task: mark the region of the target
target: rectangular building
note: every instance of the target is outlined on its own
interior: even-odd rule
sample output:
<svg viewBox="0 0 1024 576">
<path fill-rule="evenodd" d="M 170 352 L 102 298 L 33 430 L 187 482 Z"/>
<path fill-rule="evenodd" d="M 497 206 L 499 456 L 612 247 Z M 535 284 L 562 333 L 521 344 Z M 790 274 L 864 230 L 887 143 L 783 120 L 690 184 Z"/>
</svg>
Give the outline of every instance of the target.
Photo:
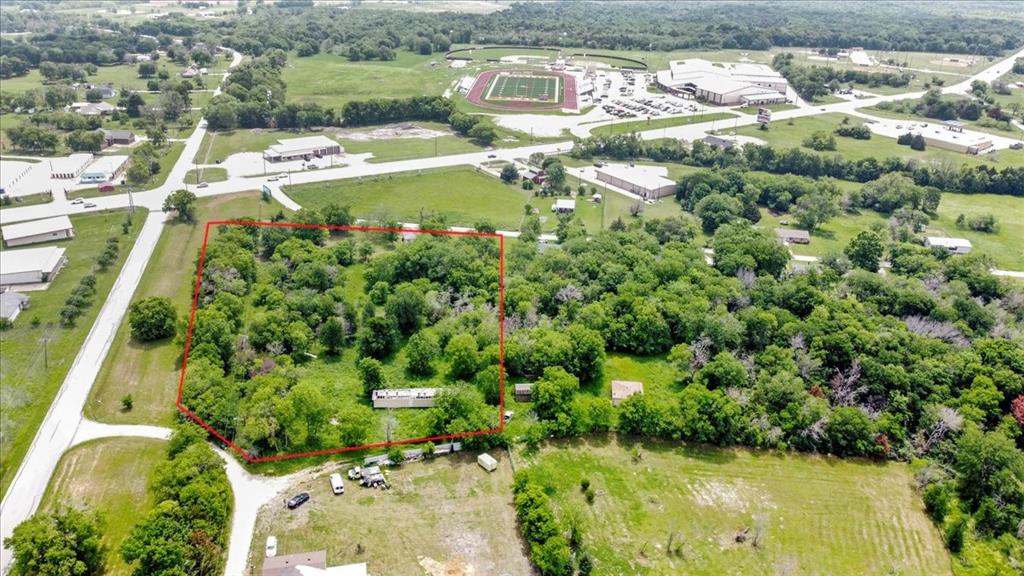
<svg viewBox="0 0 1024 576">
<path fill-rule="evenodd" d="M 403 389 L 382 389 L 373 391 L 372 398 L 374 408 L 428 408 L 433 406 L 439 390 L 435 388 L 405 388 Z"/>
<path fill-rule="evenodd" d="M 533 383 L 518 383 L 514 385 L 514 397 L 517 402 L 530 402 L 532 398 Z"/>
<path fill-rule="evenodd" d="M 810 235 L 808 231 L 804 230 L 800 230 L 780 228 L 775 228 L 776 235 L 786 244 L 810 244 Z"/>
<path fill-rule="evenodd" d="M 670 93 L 686 97 L 690 97 L 720 105 L 755 105 L 785 102 L 789 83 L 781 74 L 764 64 L 748 63 L 728 63 L 712 62 L 702 59 L 696 58 L 670 62 L 670 69 L 657 72 L 657 86 Z"/>
<path fill-rule="evenodd" d="M 277 144 L 271 145 L 264 153 L 264 159 L 273 162 L 278 162 L 302 159 L 307 160 L 332 155 L 341 154 L 344 150 L 338 143 L 325 136 L 312 136 L 308 137 L 277 140 Z"/>
<path fill-rule="evenodd" d="M 135 136 L 130 130 L 103 130 L 104 136 L 104 142 L 105 146 L 120 145 L 125 145 L 135 143 Z"/>
<path fill-rule="evenodd" d="M 619 188 L 638 195 L 645 199 L 655 199 L 675 194 L 677 187 L 676 182 L 667 178 L 667 168 L 655 166 L 651 166 L 616 164 L 608 164 L 596 169 L 597 179 Z"/>
<path fill-rule="evenodd" d="M 46 219 L 6 225 L 0 230 L 0 235 L 7 246 L 11 247 L 46 242 L 74 237 L 74 231 L 70 219 L 65 215 Z"/>
<path fill-rule="evenodd" d="M 99 156 L 80 174 L 79 183 L 95 183 L 110 182 L 121 176 L 127 168 L 130 157 L 126 155 L 117 155 L 113 156 Z"/>
<path fill-rule="evenodd" d="M 43 247 L 19 250 L 6 250 L 0 253 L 0 287 L 25 284 L 38 284 L 52 281 L 59 271 L 66 263 L 65 249 L 57 247 Z"/>
<path fill-rule="evenodd" d="M 968 239 L 947 237 L 926 237 L 924 241 L 924 245 L 929 248 L 936 247 L 941 248 L 951 253 L 958 254 L 966 254 L 972 251 L 972 244 Z"/>
</svg>

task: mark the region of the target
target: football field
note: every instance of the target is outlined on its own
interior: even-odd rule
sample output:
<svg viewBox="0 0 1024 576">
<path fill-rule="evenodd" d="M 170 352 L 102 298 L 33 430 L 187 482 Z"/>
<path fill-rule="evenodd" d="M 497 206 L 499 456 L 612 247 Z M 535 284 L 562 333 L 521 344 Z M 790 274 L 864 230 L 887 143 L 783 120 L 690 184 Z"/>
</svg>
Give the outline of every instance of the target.
<svg viewBox="0 0 1024 576">
<path fill-rule="evenodd" d="M 486 99 L 491 100 L 531 100 L 548 101 L 557 100 L 559 95 L 559 78 L 555 76 L 498 75 L 494 79 L 493 83 Z"/>
</svg>

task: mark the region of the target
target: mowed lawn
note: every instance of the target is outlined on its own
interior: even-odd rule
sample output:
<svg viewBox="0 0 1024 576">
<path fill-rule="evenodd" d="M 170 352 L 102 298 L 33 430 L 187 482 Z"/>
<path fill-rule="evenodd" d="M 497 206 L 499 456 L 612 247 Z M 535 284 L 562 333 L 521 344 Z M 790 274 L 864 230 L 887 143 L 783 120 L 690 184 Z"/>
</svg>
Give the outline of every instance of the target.
<svg viewBox="0 0 1024 576">
<path fill-rule="evenodd" d="M 535 199 L 530 192 L 522 190 L 518 185 L 505 184 L 495 177 L 480 173 L 471 168 L 456 168 L 421 173 L 405 173 L 369 178 L 285 186 L 284 190 L 290 197 L 304 207 L 319 208 L 331 202 L 350 206 L 353 216 L 376 221 L 394 219 L 401 222 L 419 222 L 422 215 L 437 213 L 446 217 L 451 225 L 472 226 L 481 220 L 486 220 L 501 230 L 518 230 L 523 217 L 525 204 L 543 205 L 547 199 Z M 541 215 L 550 214 L 542 208 Z"/>
<path fill-rule="evenodd" d="M 98 421 L 122 424 L 172 424 L 176 412 L 174 405 L 180 372 L 182 345 L 172 338 L 150 343 L 141 343 L 131 340 L 126 318 L 117 331 L 114 341 L 92 389 L 84 411 L 86 416 Z M 197 203 L 197 224 L 167 223 L 134 296 L 134 300 L 155 296 L 170 298 L 182 319 L 187 319 L 191 308 L 195 265 L 201 245 L 206 221 L 240 217 L 267 218 L 283 208 L 276 203 L 268 204 L 261 201 L 258 192 L 249 192 L 200 199 Z M 121 398 L 128 394 L 133 395 L 134 405 L 131 411 L 121 410 Z"/>
<path fill-rule="evenodd" d="M 121 64 L 110 66 L 99 66 L 96 74 L 88 76 L 85 81 L 94 85 L 110 83 L 120 92 L 123 87 L 133 90 L 146 90 L 149 79 L 138 77 L 138 64 Z M 4 92 L 19 93 L 38 88 L 44 88 L 48 85 L 36 67 L 26 75 L 3 80 Z M 155 63 L 158 70 L 166 68 L 172 79 L 180 79 L 180 72 L 185 68 L 167 59 L 161 59 Z M 84 91 L 80 91 L 79 95 L 84 98 Z M 113 103 L 118 97 L 107 100 Z M 159 80 L 155 74 L 152 78 Z"/>
<path fill-rule="evenodd" d="M 512 470 L 505 451 L 491 451 L 500 464 L 495 472 L 487 473 L 475 463 L 476 454 L 462 454 L 409 464 L 387 471 L 391 490 L 368 489 L 345 479 L 345 494 L 338 496 L 331 495 L 328 475 L 336 471 L 344 474 L 346 469 L 336 464 L 327 464 L 317 469 L 315 473 L 287 489 L 286 495 L 308 490 L 312 500 L 291 512 L 280 502 L 272 502 L 261 509 L 256 524 L 250 556 L 250 568 L 258 574 L 263 564 L 266 539 L 272 534 L 278 538 L 278 555 L 326 549 L 328 566 L 366 561 L 369 574 L 392 575 L 426 574 L 425 564 L 433 569 L 430 574 L 506 576 L 524 576 L 533 574 L 524 545 L 519 537 L 512 502 Z M 434 569 L 436 563 L 446 566 L 447 571 Z"/>
<path fill-rule="evenodd" d="M 595 555 L 595 575 L 763 575 L 892 574 L 929 576 L 950 575 L 950 562 L 938 532 L 923 511 L 909 467 L 893 463 L 882 465 L 863 461 L 736 450 L 596 439 L 558 443 L 526 457 L 528 470 L 546 488 L 560 516 L 578 513 L 584 522 L 584 545 Z M 580 480 L 589 479 L 597 498 L 588 506 L 580 489 Z M 760 548 L 753 548 L 751 537 L 762 526 Z M 750 528 L 746 543 L 735 542 L 737 532 Z M 679 555 L 666 552 L 670 540 L 681 548 Z M 634 445 L 639 451 L 639 460 L 633 460 Z"/>
<path fill-rule="evenodd" d="M 263 130 L 246 130 L 241 129 L 231 132 L 207 132 L 194 160 L 200 164 L 212 164 L 223 161 L 232 154 L 243 152 L 261 152 L 281 139 L 285 139 L 321 135 L 334 139 L 343 147 L 346 154 L 374 154 L 369 162 L 378 162 L 446 155 L 479 151 L 484 149 L 466 138 L 452 134 L 444 135 L 433 138 L 389 138 L 368 140 L 346 137 L 351 132 L 338 130 L 306 131 Z M 416 122 L 416 126 L 428 129 L 449 132 L 449 127 L 438 123 Z M 343 157 L 336 162 L 345 162 Z"/>
<path fill-rule="evenodd" d="M 43 418 L 93 324 L 130 251 L 146 217 L 146 209 L 137 209 L 128 235 L 122 234 L 121 226 L 127 211 L 115 211 L 71 216 L 75 238 L 48 244 L 65 248 L 68 262 L 46 290 L 28 292 L 32 306 L 18 317 L 13 327 L 0 333 L 0 425 L 4 433 L 0 437 L 0 491 L 6 491 Z M 92 304 L 71 328 L 61 328 L 59 313 L 69 295 L 83 277 L 92 272 L 96 277 L 96 293 Z M 120 246 L 118 260 L 104 272 L 95 271 L 95 260 L 103 250 L 108 237 L 118 237 Z M 32 320 L 39 319 L 39 327 L 32 327 Z"/>
<path fill-rule="evenodd" d="M 725 112 L 717 112 L 700 115 L 665 118 L 632 119 L 627 121 L 604 125 L 591 130 L 591 135 L 598 136 L 605 136 L 615 134 L 625 134 L 704 122 L 733 118 L 736 115 Z"/>
<path fill-rule="evenodd" d="M 144 518 L 155 504 L 148 488 L 155 466 L 165 459 L 166 441 L 138 438 L 109 438 L 91 441 L 72 448 L 62 456 L 52 477 L 40 506 L 41 511 L 54 511 L 66 507 L 94 510 L 101 514 L 106 524 L 102 540 L 107 552 L 104 574 L 128 576 L 132 571 L 121 558 L 120 547 L 135 525 Z"/>
<path fill-rule="evenodd" d="M 931 147 L 923 151 L 916 151 L 907 146 L 897 145 L 896 139 L 874 134 L 868 141 L 836 136 L 837 150 L 817 152 L 826 156 L 840 156 L 850 161 L 873 156 L 880 161 L 888 157 L 897 157 L 916 160 L 926 163 L 934 162 L 939 163 L 948 162 L 955 166 L 966 164 L 973 165 L 984 164 L 999 169 L 1009 166 L 1024 166 L 1024 151 L 1005 150 L 998 152 L 996 161 L 991 160 L 989 156 L 974 156 Z M 772 122 L 768 131 L 762 131 L 756 126 L 745 126 L 737 129 L 735 133 L 762 139 L 772 146 L 784 148 L 801 148 L 805 151 L 812 151 L 808 148 L 802 148 L 802 141 L 816 131 L 823 131 L 831 133 L 841 124 L 844 114 L 831 114 Z M 863 123 L 857 118 L 850 116 L 850 122 L 855 125 Z"/>
<path fill-rule="evenodd" d="M 323 106 L 339 108 L 347 101 L 375 98 L 402 98 L 424 95 L 441 95 L 451 82 L 466 72 L 449 69 L 443 54 L 421 55 L 398 49 L 394 61 L 365 61 L 353 62 L 341 56 L 324 54 L 301 58 L 294 55 L 290 56 L 282 76 L 288 87 L 288 101 L 315 102 Z M 431 66 L 432 61 L 438 65 Z"/>
</svg>

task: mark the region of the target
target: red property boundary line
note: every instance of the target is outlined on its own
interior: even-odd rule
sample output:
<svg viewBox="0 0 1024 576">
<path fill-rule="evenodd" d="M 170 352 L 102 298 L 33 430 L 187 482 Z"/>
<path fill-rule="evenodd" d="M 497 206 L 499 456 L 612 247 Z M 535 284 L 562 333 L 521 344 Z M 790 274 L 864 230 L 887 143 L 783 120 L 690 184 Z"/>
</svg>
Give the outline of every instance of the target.
<svg viewBox="0 0 1024 576">
<path fill-rule="evenodd" d="M 575 77 L 565 72 L 533 70 L 513 70 L 498 69 L 486 71 L 478 75 L 466 98 L 470 103 L 484 108 L 522 112 L 543 112 L 556 111 L 564 108 L 578 110 L 576 84 Z M 483 100 L 483 95 L 492 78 L 499 74 L 517 72 L 561 77 L 562 83 L 562 102 L 558 104 L 539 105 L 534 101 L 510 101 L 500 104 Z"/>
<path fill-rule="evenodd" d="M 185 342 L 183 361 L 175 404 L 179 411 L 200 425 L 209 433 L 217 438 L 250 463 L 269 462 L 321 455 L 428 442 L 439 440 L 449 440 L 504 432 L 505 377 L 504 372 L 505 338 L 504 333 L 504 235 L 471 231 L 427 230 L 364 226 L 341 226 L 277 222 L 241 221 L 229 220 L 224 221 L 208 221 L 205 226 L 192 305 Z M 182 403 L 182 397 L 188 360 L 208 242 L 210 227 L 223 225 L 254 226 L 289 228 L 318 228 L 332 230 L 362 232 L 385 232 L 497 238 L 499 242 L 499 290 L 498 307 L 499 329 L 499 395 L 498 428 L 427 437 L 397 440 L 385 442 L 261 457 L 254 457 L 220 433 Z"/>
</svg>

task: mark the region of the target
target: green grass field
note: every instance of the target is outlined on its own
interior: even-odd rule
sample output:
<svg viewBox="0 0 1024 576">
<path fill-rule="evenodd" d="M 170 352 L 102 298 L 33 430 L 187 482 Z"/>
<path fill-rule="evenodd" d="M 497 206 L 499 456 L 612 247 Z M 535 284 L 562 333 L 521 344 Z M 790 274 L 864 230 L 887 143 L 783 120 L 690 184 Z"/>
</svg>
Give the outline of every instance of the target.
<svg viewBox="0 0 1024 576">
<path fill-rule="evenodd" d="M 513 74 L 496 76 L 492 79 L 491 84 L 488 88 L 485 100 L 532 100 L 548 102 L 556 102 L 561 100 L 558 78 L 550 76 L 537 76 Z"/>
<path fill-rule="evenodd" d="M 201 168 L 197 170 L 189 170 L 186 175 L 185 180 L 186 184 L 196 184 L 200 182 L 208 182 L 206 183 L 226 181 L 228 178 L 228 173 L 225 168 L 213 167 Z"/>
<path fill-rule="evenodd" d="M 422 214 L 434 212 L 444 215 L 452 225 L 471 226 L 482 219 L 488 220 L 499 229 L 518 229 L 522 219 L 524 205 L 533 201 L 532 194 L 515 185 L 508 185 L 493 177 L 479 173 L 470 167 L 425 172 L 421 174 L 407 173 L 355 180 L 351 179 L 284 187 L 285 192 L 302 206 L 317 208 L 332 202 L 350 205 L 354 217 L 377 220 L 386 213 L 387 219 L 395 219 L 402 222 L 419 222 Z"/>
<path fill-rule="evenodd" d="M 971 241 L 975 252 L 990 255 L 997 267 L 1012 270 L 1024 270 L 1024 251 L 1020 247 L 1020 238 L 1024 237 L 1024 198 L 1001 195 L 944 193 L 942 197 L 936 218 L 931 221 L 925 234 L 930 235 L 962 237 Z M 861 210 L 856 213 L 842 213 L 811 233 L 811 244 L 790 246 L 794 254 L 820 257 L 830 253 L 839 253 L 854 236 L 874 224 L 886 224 L 887 220 L 883 215 L 870 210 Z M 958 228 L 955 223 L 957 216 L 961 213 L 968 217 L 993 213 L 999 223 L 998 233 L 990 234 Z M 773 214 L 762 208 L 759 226 L 768 230 L 781 226 L 779 222 L 784 219 L 794 225 L 794 218 L 788 214 Z M 843 186 L 857 187 L 856 183 L 839 183 Z"/>
<path fill-rule="evenodd" d="M 968 164 L 973 165 L 984 164 L 998 169 L 1007 166 L 1024 166 L 1024 151 L 1001 151 L 995 155 L 995 160 L 991 155 L 975 156 L 931 148 L 921 151 L 912 150 L 909 146 L 899 146 L 894 139 L 874 134 L 870 140 L 856 140 L 851 138 L 837 137 L 837 151 L 823 151 L 818 153 L 827 156 L 840 156 L 848 160 L 854 160 L 869 157 L 873 157 L 879 160 L 889 157 L 916 159 L 923 162 L 948 162 L 954 165 Z M 840 114 L 823 114 L 818 116 L 772 122 L 768 131 L 762 131 L 756 126 L 745 126 L 737 129 L 736 133 L 761 139 L 774 146 L 784 148 L 801 147 L 803 140 L 813 132 L 821 130 L 831 133 L 840 123 L 844 116 Z M 860 121 L 851 117 L 851 122 L 855 124 Z M 806 152 L 811 149 L 803 148 Z"/>
<path fill-rule="evenodd" d="M 181 346 L 170 339 L 143 344 L 131 340 L 126 319 L 119 328 L 84 409 L 85 415 L 93 420 L 121 424 L 172 424 L 176 413 L 174 403 L 180 371 Z M 171 299 L 181 317 L 186 317 L 191 308 L 195 260 L 202 243 L 205 221 L 241 217 L 268 217 L 282 209 L 281 205 L 262 202 L 258 193 L 250 192 L 199 199 L 197 203 L 197 225 L 174 222 L 167 223 L 134 296 L 136 300 L 152 296 L 163 296 Z M 120 401 L 125 394 L 133 394 L 134 404 L 132 411 L 122 411 Z"/>
<path fill-rule="evenodd" d="M 126 211 L 116 211 L 71 216 L 76 238 L 53 243 L 66 249 L 67 265 L 52 282 L 47 290 L 30 292 L 31 307 L 20 315 L 13 327 L 0 333 L 0 379 L 3 383 L 0 399 L 0 421 L 3 431 L 0 448 L 0 491 L 5 492 L 53 398 L 65 377 L 130 251 L 146 217 L 146 210 L 138 209 L 128 235 L 122 235 L 121 227 Z M 96 272 L 96 294 L 93 304 L 78 320 L 74 328 L 60 328 L 59 312 L 65 301 L 82 277 L 94 271 L 96 257 L 103 251 L 107 238 L 113 236 L 120 239 L 119 259 L 105 272 Z M 39 318 L 39 327 L 32 327 L 33 318 Z"/>
<path fill-rule="evenodd" d="M 331 494 L 327 476 L 336 471 L 345 474 L 345 468 L 336 461 L 329 462 L 287 489 L 287 493 L 310 491 L 311 501 L 291 512 L 278 502 L 271 503 L 261 509 L 257 519 L 249 561 L 258 574 L 262 566 L 266 538 L 271 534 L 278 538 L 278 555 L 326 549 L 328 565 L 367 562 L 369 574 L 391 575 L 432 574 L 525 575 L 533 573 L 525 550 L 518 537 L 511 490 L 512 471 L 504 451 L 493 451 L 500 467 L 490 475 L 475 463 L 475 454 L 458 455 L 409 464 L 388 471 L 388 478 L 393 488 L 386 491 L 365 488 L 345 479 L 345 494 L 338 496 Z M 421 562 L 438 562 L 451 568 L 447 573 L 441 568 L 428 573 Z M 357 544 L 365 548 L 362 554 L 356 553 Z"/>
<path fill-rule="evenodd" d="M 896 464 L 879 465 L 863 461 L 650 443 L 638 444 L 640 459 L 634 461 L 630 442 L 601 439 L 557 443 L 525 458 L 531 476 L 544 485 L 560 516 L 579 515 L 584 526 L 584 544 L 595 556 L 595 575 L 664 575 L 891 574 L 931 576 L 950 574 L 950 562 L 938 533 L 924 512 L 907 466 Z M 587 505 L 579 486 L 582 478 L 589 479 L 597 495 L 593 504 Z M 735 542 L 736 533 L 749 527 L 751 537 L 744 543 Z M 670 539 L 682 548 L 678 555 L 666 552 Z M 750 538 L 760 530 L 760 548 L 754 548 Z"/>
<path fill-rule="evenodd" d="M 86 82 L 96 85 L 110 83 L 119 91 L 123 88 L 134 90 L 147 90 L 148 79 L 138 78 L 138 64 L 121 64 L 110 66 L 99 66 L 96 75 L 88 76 Z M 3 80 L 3 92 L 16 93 L 38 88 L 44 88 L 46 84 L 38 69 L 32 69 L 27 75 Z M 166 59 L 162 59 L 156 62 L 157 70 L 166 69 L 172 78 L 178 78 L 184 67 Z M 84 92 L 80 92 L 80 96 L 84 96 Z"/>
<path fill-rule="evenodd" d="M 437 54 L 424 56 L 403 50 L 396 50 L 396 60 L 386 62 L 376 61 L 352 62 L 343 57 L 324 53 L 302 59 L 291 54 L 282 76 L 288 87 L 289 101 L 312 102 L 331 107 L 339 107 L 348 101 L 383 97 L 402 98 L 420 95 L 441 95 L 452 81 L 462 75 L 460 71 L 447 68 L 443 55 Z M 436 67 L 430 64 L 437 61 Z"/>
<path fill-rule="evenodd" d="M 633 119 L 622 122 L 617 122 L 600 126 L 591 131 L 592 135 L 601 136 L 625 133 L 639 132 L 677 126 L 735 118 L 735 115 L 727 112 L 717 112 L 707 114 L 692 116 L 661 118 Z"/>
<path fill-rule="evenodd" d="M 86 508 L 99 512 L 105 520 L 102 542 L 107 549 L 104 575 L 129 576 L 133 571 L 121 558 L 120 547 L 135 525 L 144 518 L 155 504 L 148 488 L 155 466 L 165 459 L 166 441 L 138 438 L 111 438 L 95 440 L 75 447 L 63 454 L 51 479 L 40 506 L 41 510 L 55 510 L 65 507 Z"/>
<path fill-rule="evenodd" d="M 53 201 L 52 195 L 47 192 L 42 192 L 40 193 L 14 197 L 10 198 L 11 204 L 4 204 L 0 203 L 0 210 L 11 207 L 20 207 L 43 204 L 49 203 Z"/>
</svg>

